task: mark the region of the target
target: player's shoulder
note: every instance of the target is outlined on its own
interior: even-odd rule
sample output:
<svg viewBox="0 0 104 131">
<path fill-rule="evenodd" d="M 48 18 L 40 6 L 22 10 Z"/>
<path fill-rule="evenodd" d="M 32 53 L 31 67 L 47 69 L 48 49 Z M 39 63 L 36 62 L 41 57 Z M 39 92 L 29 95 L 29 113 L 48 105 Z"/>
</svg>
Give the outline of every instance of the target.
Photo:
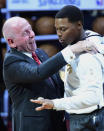
<svg viewBox="0 0 104 131">
<path fill-rule="evenodd" d="M 91 61 L 91 63 L 96 61 L 95 56 L 93 54 L 87 53 L 83 53 L 85 54 L 81 54 L 79 57 L 79 62 L 81 62 L 85 63 L 85 64 L 89 62 L 90 63 Z"/>
</svg>

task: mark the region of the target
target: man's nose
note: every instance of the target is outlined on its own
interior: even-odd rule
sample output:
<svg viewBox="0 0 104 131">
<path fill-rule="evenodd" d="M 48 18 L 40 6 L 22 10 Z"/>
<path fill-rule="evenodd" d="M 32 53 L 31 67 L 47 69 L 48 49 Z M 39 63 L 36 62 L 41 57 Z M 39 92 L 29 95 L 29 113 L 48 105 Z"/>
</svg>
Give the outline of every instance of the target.
<svg viewBox="0 0 104 131">
<path fill-rule="evenodd" d="M 35 35 L 34 31 L 30 31 L 30 36 L 31 38 L 35 37 Z"/>
<path fill-rule="evenodd" d="M 58 29 L 57 34 L 60 38 L 62 36 L 62 32 L 59 30 Z"/>
</svg>

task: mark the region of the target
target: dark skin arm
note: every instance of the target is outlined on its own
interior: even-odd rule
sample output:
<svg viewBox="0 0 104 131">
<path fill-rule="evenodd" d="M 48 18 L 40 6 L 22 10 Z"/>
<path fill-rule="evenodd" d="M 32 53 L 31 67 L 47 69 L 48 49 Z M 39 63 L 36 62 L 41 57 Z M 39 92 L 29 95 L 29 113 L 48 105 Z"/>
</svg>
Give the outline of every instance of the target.
<svg viewBox="0 0 104 131">
<path fill-rule="evenodd" d="M 48 99 L 45 99 L 41 97 L 40 97 L 36 100 L 31 99 L 30 101 L 33 103 L 41 104 L 42 105 L 34 109 L 37 111 L 40 111 L 46 109 L 53 109 L 54 105 L 53 101 Z"/>
</svg>

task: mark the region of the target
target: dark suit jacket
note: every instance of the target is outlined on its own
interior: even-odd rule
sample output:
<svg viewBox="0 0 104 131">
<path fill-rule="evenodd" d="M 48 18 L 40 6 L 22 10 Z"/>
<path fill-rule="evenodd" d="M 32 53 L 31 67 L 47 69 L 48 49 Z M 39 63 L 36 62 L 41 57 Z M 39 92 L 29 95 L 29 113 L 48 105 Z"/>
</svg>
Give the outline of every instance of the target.
<svg viewBox="0 0 104 131">
<path fill-rule="evenodd" d="M 40 59 L 43 63 L 39 65 L 32 59 L 24 54 L 20 52 L 15 49 L 11 49 L 6 55 L 4 60 L 3 69 L 3 75 L 5 83 L 10 95 L 13 105 L 13 118 L 12 116 L 13 122 L 13 130 L 16 131 L 61 131 L 63 127 L 62 118 L 62 112 L 51 110 L 45 110 L 37 112 L 35 108 L 40 105 L 29 102 L 31 98 L 35 99 L 41 96 L 42 97 L 50 99 L 59 98 L 61 97 L 60 92 L 62 85 L 63 84 L 60 84 L 58 75 L 53 73 L 55 73 L 56 72 L 66 64 L 66 63 L 61 53 L 59 53 L 55 56 L 44 62 L 47 58 L 47 56 L 42 50 L 38 49 L 36 51 L 37 54 Z M 51 77 L 54 83 L 54 86 L 51 84 L 48 78 L 49 76 L 53 76 Z"/>
</svg>

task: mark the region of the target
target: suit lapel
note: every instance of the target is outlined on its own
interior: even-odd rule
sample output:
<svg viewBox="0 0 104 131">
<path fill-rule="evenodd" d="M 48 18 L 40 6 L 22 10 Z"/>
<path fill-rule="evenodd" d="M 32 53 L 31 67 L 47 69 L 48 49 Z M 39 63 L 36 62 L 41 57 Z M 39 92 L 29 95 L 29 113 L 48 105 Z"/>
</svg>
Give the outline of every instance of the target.
<svg viewBox="0 0 104 131">
<path fill-rule="evenodd" d="M 35 50 L 35 52 L 41 62 L 43 62 L 43 61 L 47 60 L 43 52 L 43 51 L 38 48 Z"/>
</svg>

